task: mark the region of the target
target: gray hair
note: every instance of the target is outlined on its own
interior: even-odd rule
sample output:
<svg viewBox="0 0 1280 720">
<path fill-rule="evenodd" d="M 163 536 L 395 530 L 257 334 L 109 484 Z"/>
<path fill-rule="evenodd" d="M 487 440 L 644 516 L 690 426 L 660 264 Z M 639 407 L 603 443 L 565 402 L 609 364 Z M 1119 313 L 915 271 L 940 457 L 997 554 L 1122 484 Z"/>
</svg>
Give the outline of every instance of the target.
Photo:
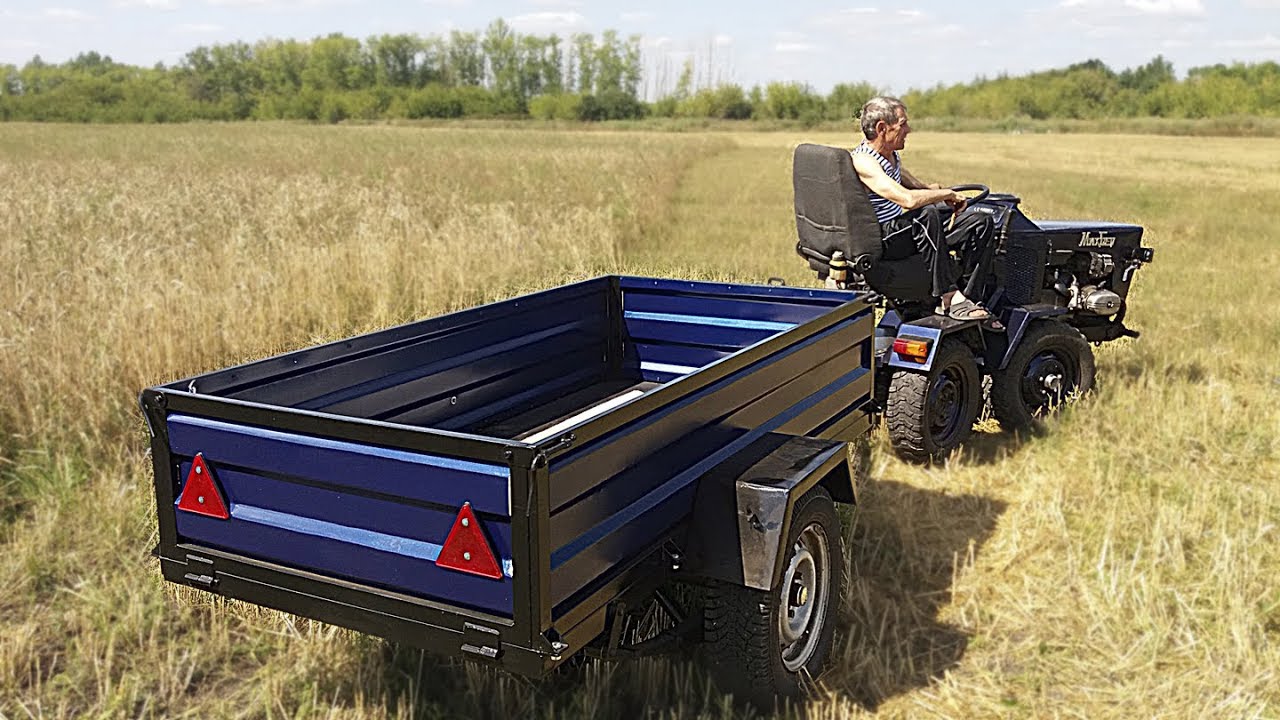
<svg viewBox="0 0 1280 720">
<path fill-rule="evenodd" d="M 861 129 L 865 137 L 870 141 L 876 137 L 876 127 L 878 122 L 883 121 L 891 125 L 897 122 L 897 112 L 900 108 L 905 114 L 906 108 L 902 101 L 894 97 L 878 96 L 867 101 L 863 107 L 860 116 Z"/>
</svg>

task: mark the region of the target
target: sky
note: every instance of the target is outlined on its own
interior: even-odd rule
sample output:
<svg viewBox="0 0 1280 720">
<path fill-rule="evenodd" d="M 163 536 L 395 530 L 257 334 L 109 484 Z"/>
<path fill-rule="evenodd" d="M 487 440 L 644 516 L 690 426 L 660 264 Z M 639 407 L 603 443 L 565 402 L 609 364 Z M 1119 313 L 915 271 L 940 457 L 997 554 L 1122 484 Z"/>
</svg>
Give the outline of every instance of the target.
<svg viewBox="0 0 1280 720">
<path fill-rule="evenodd" d="M 0 0 L 0 63 L 22 65 L 38 54 L 46 62 L 62 62 L 90 49 L 133 65 L 176 64 L 186 52 L 200 45 L 277 38 L 309 39 L 335 32 L 362 39 L 384 33 L 446 34 L 453 29 L 482 31 L 493 19 L 503 18 L 519 32 L 543 35 L 616 30 L 624 36 L 641 35 L 646 67 L 645 97 L 651 98 L 671 90 L 686 59 L 693 59 L 699 86 L 731 82 L 747 86 L 775 81 L 800 81 L 824 93 L 837 83 L 865 81 L 891 92 L 1059 67 L 1096 57 L 1117 70 L 1142 64 L 1161 53 L 1181 75 L 1189 68 L 1222 62 L 1280 60 L 1280 0 L 998 0 L 986 3 L 921 0 L 787 1 L 783 2 L 656 0 L 183 0 Z"/>
</svg>

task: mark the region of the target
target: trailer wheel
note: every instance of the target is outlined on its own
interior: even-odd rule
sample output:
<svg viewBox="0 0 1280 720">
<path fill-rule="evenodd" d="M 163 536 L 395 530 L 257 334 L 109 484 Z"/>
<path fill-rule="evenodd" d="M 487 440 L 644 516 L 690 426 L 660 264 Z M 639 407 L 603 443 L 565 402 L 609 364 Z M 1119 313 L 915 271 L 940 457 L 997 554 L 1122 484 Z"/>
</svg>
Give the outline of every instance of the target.
<svg viewBox="0 0 1280 720">
<path fill-rule="evenodd" d="M 1042 429 L 1042 422 L 1059 406 L 1075 394 L 1085 394 L 1093 388 L 1095 376 L 1095 363 L 1092 351 L 1084 337 L 1073 327 L 1057 320 L 1042 320 L 1034 323 L 1029 327 L 1005 369 L 992 372 L 991 401 L 994 414 L 1004 428 L 1016 431 Z"/>
<path fill-rule="evenodd" d="M 939 347 L 930 370 L 927 374 L 896 370 L 892 374 L 885 417 L 892 445 L 900 457 L 913 463 L 940 462 L 971 435 L 973 425 L 983 405 L 980 375 L 972 351 L 956 338 L 947 338 Z"/>
<path fill-rule="evenodd" d="M 801 697 L 809 681 L 818 676 L 831 650 L 837 606 L 842 595 L 844 565 L 840 526 L 830 494 L 819 486 L 806 493 L 793 508 L 790 527 L 782 549 L 785 554 L 783 575 L 775 588 L 768 592 L 722 582 L 708 589 L 704 615 L 704 654 L 712 676 L 723 690 L 762 709 L 771 709 L 780 697 Z"/>
</svg>

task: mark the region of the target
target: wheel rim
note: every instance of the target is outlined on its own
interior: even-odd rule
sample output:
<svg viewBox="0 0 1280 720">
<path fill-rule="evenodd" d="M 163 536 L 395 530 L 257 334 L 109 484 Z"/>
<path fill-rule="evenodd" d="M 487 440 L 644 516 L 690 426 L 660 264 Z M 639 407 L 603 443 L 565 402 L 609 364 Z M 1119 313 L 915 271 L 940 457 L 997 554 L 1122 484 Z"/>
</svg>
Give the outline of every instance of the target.
<svg viewBox="0 0 1280 720">
<path fill-rule="evenodd" d="M 1043 352 L 1035 356 L 1027 366 L 1020 383 L 1023 402 L 1029 412 L 1034 416 L 1040 416 L 1050 411 L 1063 402 L 1075 391 L 1078 385 L 1079 364 L 1071 353 L 1055 349 Z"/>
<path fill-rule="evenodd" d="M 927 400 L 929 432 L 936 445 L 946 446 L 949 439 L 959 431 L 964 421 L 965 409 L 970 401 L 968 386 L 960 369 L 955 367 L 949 367 L 942 370 L 931 386 Z"/>
<path fill-rule="evenodd" d="M 829 606 L 829 586 L 830 558 L 825 535 L 819 523 L 810 523 L 801 533 L 792 548 L 791 558 L 782 582 L 779 624 L 783 665 L 789 672 L 797 672 L 808 663 L 815 654 Z"/>
</svg>

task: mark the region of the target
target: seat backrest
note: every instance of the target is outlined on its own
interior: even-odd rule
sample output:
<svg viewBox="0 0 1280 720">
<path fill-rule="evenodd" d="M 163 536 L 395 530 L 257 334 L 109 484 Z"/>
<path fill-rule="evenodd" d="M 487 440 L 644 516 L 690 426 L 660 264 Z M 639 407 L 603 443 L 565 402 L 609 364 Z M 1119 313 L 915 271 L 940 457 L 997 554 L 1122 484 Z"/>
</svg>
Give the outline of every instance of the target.
<svg viewBox="0 0 1280 720">
<path fill-rule="evenodd" d="M 814 270 L 825 276 L 827 268 L 826 260 L 837 250 L 861 273 L 879 260 L 882 252 L 880 227 L 866 189 L 853 167 L 849 150 L 814 144 L 802 144 L 794 151 L 793 166 L 794 201 L 798 238 L 797 251 L 808 260 Z"/>
</svg>

